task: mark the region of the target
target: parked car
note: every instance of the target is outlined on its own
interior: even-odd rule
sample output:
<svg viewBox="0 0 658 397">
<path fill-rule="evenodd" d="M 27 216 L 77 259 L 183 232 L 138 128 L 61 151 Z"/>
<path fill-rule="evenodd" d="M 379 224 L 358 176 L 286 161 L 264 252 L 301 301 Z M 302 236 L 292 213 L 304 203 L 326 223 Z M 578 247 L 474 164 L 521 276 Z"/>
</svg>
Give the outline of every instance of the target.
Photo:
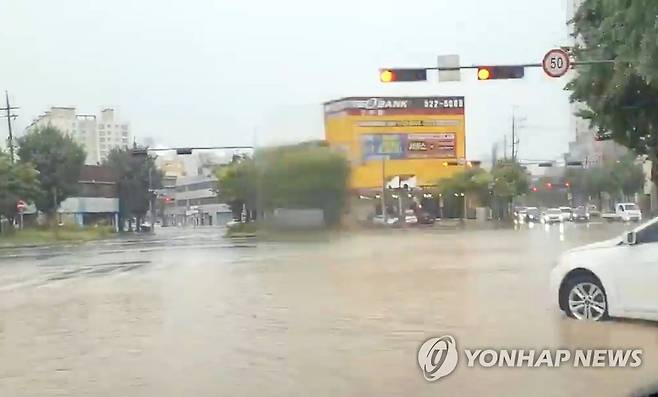
<svg viewBox="0 0 658 397">
<path fill-rule="evenodd" d="M 548 224 L 558 222 L 563 222 L 564 220 L 564 216 L 562 212 L 559 208 L 549 208 L 543 213 L 542 218 L 542 222 Z"/>
<path fill-rule="evenodd" d="M 571 207 L 566 206 L 563 206 L 559 207 L 560 212 L 561 211 L 563 219 L 563 221 L 571 221 L 572 219 L 572 215 L 573 211 Z"/>
<path fill-rule="evenodd" d="M 616 238 L 569 250 L 561 256 L 557 265 L 551 273 L 551 287 L 557 306 L 569 316 L 581 320 L 599 321 L 612 317 L 622 317 L 652 320 L 658 320 L 658 261 L 658 217 Z"/>
<path fill-rule="evenodd" d="M 518 222 L 524 222 L 526 221 L 527 213 L 527 208 L 525 208 L 518 210 L 516 213 L 516 215 Z"/>
<path fill-rule="evenodd" d="M 540 222 L 541 220 L 541 215 L 542 217 L 540 210 L 536 207 L 527 207 L 526 212 L 526 222 Z"/>
<path fill-rule="evenodd" d="M 575 208 L 572 214 L 572 221 L 577 222 L 586 222 L 590 220 L 590 215 L 586 207 L 584 206 L 580 206 Z"/>
</svg>

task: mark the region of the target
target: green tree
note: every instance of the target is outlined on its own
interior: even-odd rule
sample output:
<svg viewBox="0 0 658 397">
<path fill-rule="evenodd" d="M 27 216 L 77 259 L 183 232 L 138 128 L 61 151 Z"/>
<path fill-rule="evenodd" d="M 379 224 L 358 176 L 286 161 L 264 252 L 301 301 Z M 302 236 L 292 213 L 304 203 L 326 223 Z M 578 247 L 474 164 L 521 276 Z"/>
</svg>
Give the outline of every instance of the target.
<svg viewBox="0 0 658 397">
<path fill-rule="evenodd" d="M 614 165 L 612 171 L 612 175 L 623 195 L 625 201 L 630 199 L 634 194 L 642 190 L 645 180 L 645 176 L 642 167 L 635 162 L 634 156 L 625 156 Z"/>
<path fill-rule="evenodd" d="M 338 224 L 345 206 L 348 193 L 348 180 L 350 173 L 350 165 L 344 156 L 326 147 L 310 143 L 291 146 L 286 146 L 262 152 L 263 160 L 255 159 L 256 166 L 262 174 L 262 191 L 265 209 L 270 210 L 277 208 L 318 208 L 323 209 L 326 223 L 330 225 Z"/>
<path fill-rule="evenodd" d="M 16 205 L 19 200 L 30 202 L 34 201 L 41 193 L 38 178 L 38 171 L 29 163 L 21 162 L 13 164 L 11 163 L 8 155 L 0 150 L 0 219 L 3 215 L 6 219 L 13 220 L 17 212 Z"/>
<path fill-rule="evenodd" d="M 651 0 L 584 0 L 573 19 L 575 34 L 581 41 L 573 50 L 576 61 L 595 60 L 616 60 L 615 64 L 580 65 L 576 77 L 566 86 L 571 92 L 571 101 L 583 103 L 586 107 L 579 114 L 590 121 L 600 137 L 610 138 L 631 149 L 637 154 L 646 154 L 653 162 L 654 168 L 658 166 L 658 88 L 658 25 L 655 20 L 658 13 L 658 2 Z"/>
<path fill-rule="evenodd" d="M 513 200 L 517 197 L 528 192 L 529 188 L 529 176 L 526 170 L 518 163 L 512 160 L 499 160 L 494 166 L 492 170 L 493 188 L 493 194 L 496 201 L 495 206 L 496 217 L 501 219 L 507 216 L 510 212 L 510 208 Z"/>
<path fill-rule="evenodd" d="M 304 143 L 298 145 L 259 150 L 253 158 L 242 159 L 217 170 L 219 196 L 231 204 L 238 211 L 244 203 L 249 211 L 258 207 L 263 211 L 271 211 L 277 208 L 323 208 L 326 224 L 333 225 L 339 223 L 347 198 L 350 167 L 344 156 L 316 143 Z"/>
<path fill-rule="evenodd" d="M 38 172 L 38 178 L 41 188 L 41 194 L 35 198 L 35 204 L 39 210 L 53 216 L 62 201 L 74 194 L 77 188 L 77 184 L 86 155 L 84 149 L 69 136 L 51 126 L 38 128 L 29 132 L 18 140 L 19 147 L 17 152 L 21 161 L 32 163 Z"/>
<path fill-rule="evenodd" d="M 229 204 L 234 219 L 240 219 L 243 209 L 246 208 L 248 220 L 252 220 L 255 216 L 258 194 L 257 184 L 259 180 L 260 176 L 257 171 L 253 158 L 247 157 L 235 157 L 231 163 L 227 166 L 218 168 L 215 173 L 218 180 L 218 194 L 221 200 Z"/>
<path fill-rule="evenodd" d="M 479 168 L 469 168 L 467 169 L 458 171 L 449 177 L 440 179 L 437 183 L 438 191 L 444 195 L 451 195 L 455 193 L 464 193 L 477 204 L 484 205 L 488 204 L 489 194 L 489 186 L 492 180 L 491 176 L 486 170 Z"/>
<path fill-rule="evenodd" d="M 119 226 L 122 231 L 125 220 L 129 222 L 129 227 L 132 231 L 132 219 L 136 217 L 137 225 L 140 225 L 149 208 L 150 201 L 154 198 L 152 190 L 161 188 L 163 175 L 161 171 L 156 168 L 154 156 L 143 154 L 134 154 L 133 149 L 123 148 L 116 148 L 111 150 L 103 164 L 111 169 L 117 179 L 119 194 Z M 146 148 L 133 148 L 139 150 L 134 153 L 143 153 Z"/>
</svg>

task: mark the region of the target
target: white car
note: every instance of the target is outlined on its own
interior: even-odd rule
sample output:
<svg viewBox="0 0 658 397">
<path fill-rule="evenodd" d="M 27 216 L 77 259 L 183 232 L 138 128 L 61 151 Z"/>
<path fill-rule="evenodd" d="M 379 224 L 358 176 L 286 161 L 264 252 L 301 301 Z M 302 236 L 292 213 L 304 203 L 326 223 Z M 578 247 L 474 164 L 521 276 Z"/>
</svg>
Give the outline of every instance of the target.
<svg viewBox="0 0 658 397">
<path fill-rule="evenodd" d="M 619 203 L 615 205 L 615 211 L 622 221 L 626 222 L 633 221 L 637 221 L 635 222 L 641 221 L 642 217 L 641 211 L 637 205 L 633 203 Z"/>
<path fill-rule="evenodd" d="M 564 220 L 564 216 L 561 210 L 557 208 L 548 208 L 542 216 L 542 222 L 547 224 L 555 222 L 563 222 Z"/>
<path fill-rule="evenodd" d="M 551 287 L 557 306 L 569 316 L 577 319 L 598 321 L 613 317 L 635 318 L 658 321 L 658 217 L 619 237 L 566 251 L 560 258 L 558 264 L 551 273 Z"/>
<path fill-rule="evenodd" d="M 562 206 L 558 208 L 562 213 L 563 221 L 571 221 L 573 212 L 572 208 L 566 206 Z"/>
</svg>

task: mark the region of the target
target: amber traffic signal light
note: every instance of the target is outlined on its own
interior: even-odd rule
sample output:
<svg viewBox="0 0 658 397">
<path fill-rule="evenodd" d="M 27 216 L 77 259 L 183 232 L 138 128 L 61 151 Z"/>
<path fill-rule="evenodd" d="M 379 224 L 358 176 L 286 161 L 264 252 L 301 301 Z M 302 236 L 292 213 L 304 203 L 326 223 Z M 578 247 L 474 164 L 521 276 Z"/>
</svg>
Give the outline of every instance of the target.
<svg viewBox="0 0 658 397">
<path fill-rule="evenodd" d="M 508 79 L 519 79 L 524 77 L 524 66 L 479 66 L 477 70 L 477 76 L 478 80 Z"/>
<path fill-rule="evenodd" d="M 404 69 L 396 68 L 394 69 L 380 69 L 380 81 L 384 83 L 399 82 L 422 81 L 427 81 L 427 69 Z"/>
</svg>

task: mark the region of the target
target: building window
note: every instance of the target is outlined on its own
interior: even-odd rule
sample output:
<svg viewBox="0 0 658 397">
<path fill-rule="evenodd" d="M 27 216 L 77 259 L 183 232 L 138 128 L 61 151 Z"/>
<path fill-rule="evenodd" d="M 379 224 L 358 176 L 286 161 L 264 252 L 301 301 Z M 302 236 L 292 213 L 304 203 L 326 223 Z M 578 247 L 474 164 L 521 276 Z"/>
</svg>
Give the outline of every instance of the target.
<svg viewBox="0 0 658 397">
<path fill-rule="evenodd" d="M 100 124 L 99 126 L 99 130 L 100 128 L 101 130 L 104 129 L 104 125 L 102 124 Z"/>
<path fill-rule="evenodd" d="M 122 127 L 123 130 L 127 130 L 128 129 L 128 125 L 127 124 L 123 124 Z"/>
<path fill-rule="evenodd" d="M 105 138 L 99 138 L 99 142 L 105 142 Z"/>
</svg>

